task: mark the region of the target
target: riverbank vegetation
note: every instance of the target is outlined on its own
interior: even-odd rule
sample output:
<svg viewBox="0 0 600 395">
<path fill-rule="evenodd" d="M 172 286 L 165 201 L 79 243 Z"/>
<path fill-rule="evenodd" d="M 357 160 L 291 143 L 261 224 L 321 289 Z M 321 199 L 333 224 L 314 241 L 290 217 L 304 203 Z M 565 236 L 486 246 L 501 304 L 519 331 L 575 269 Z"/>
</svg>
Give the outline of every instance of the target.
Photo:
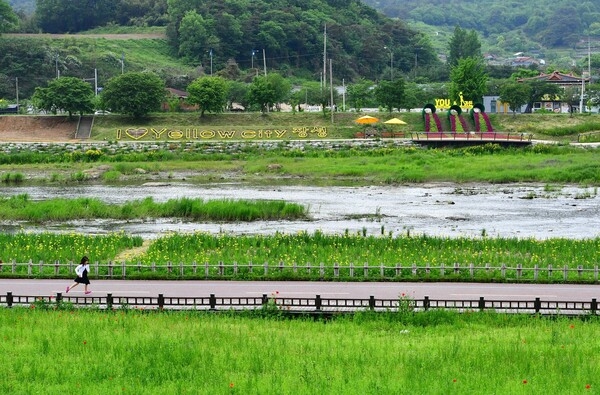
<svg viewBox="0 0 600 395">
<path fill-rule="evenodd" d="M 156 238 L 141 249 L 141 238 L 120 233 L 110 236 L 88 236 L 58 235 L 49 233 L 0 235 L 1 254 L 6 266 L 0 273 L 3 277 L 69 277 L 73 275 L 73 265 L 84 253 L 91 257 L 94 276 L 121 276 L 129 278 L 188 279 L 320 280 L 365 281 L 382 280 L 475 281 L 576 282 L 592 283 L 598 281 L 598 263 L 600 259 L 600 238 L 577 240 L 559 238 L 543 240 L 510 238 L 450 238 L 408 234 L 373 236 L 360 234 L 327 235 L 320 232 L 291 234 L 257 235 L 245 235 L 211 234 L 198 232 L 190 234 L 173 234 Z M 61 263 L 60 271 L 53 265 L 37 266 L 40 261 Z M 10 268 L 12 261 L 19 263 L 33 262 L 35 270 L 25 264 Z M 107 249 L 107 240 L 114 241 L 114 245 Z M 269 271 L 263 270 L 263 265 L 269 265 Z M 565 270 L 572 273 L 565 279 Z"/>
<path fill-rule="evenodd" d="M 4 184 L 21 183 L 80 184 L 86 182 L 102 182 L 106 183 L 183 180 L 187 182 L 216 183 L 226 180 L 262 185 L 276 185 L 282 183 L 289 185 L 371 185 L 436 182 L 442 181 L 460 183 L 471 182 L 509 183 L 516 182 L 565 183 L 591 185 L 600 185 L 600 159 L 597 149 L 557 144 L 536 144 L 526 148 L 503 148 L 495 143 L 463 148 L 425 149 L 391 140 L 376 140 L 367 144 L 358 144 L 351 141 L 244 143 L 239 142 L 201 143 L 157 143 L 152 145 L 112 144 L 93 146 L 85 145 L 36 149 L 10 150 L 0 153 L 0 179 Z"/>
<path fill-rule="evenodd" d="M 597 319 L 544 318 L 539 316 L 481 313 L 460 314 L 446 311 L 382 313 L 360 313 L 354 316 L 341 316 L 328 320 L 268 318 L 259 312 L 233 315 L 187 311 L 179 312 L 134 310 L 125 308 L 113 311 L 62 308 L 54 311 L 41 301 L 28 308 L 0 309 L 0 361 L 6 374 L 0 385 L 1 393 L 64 393 L 80 387 L 88 394 L 130 393 L 195 394 L 201 387 L 204 393 L 219 394 L 277 393 L 361 394 L 384 393 L 536 393 L 555 394 L 592 392 L 599 384 L 600 364 L 589 362 L 597 359 Z M 57 361 L 67 363 L 69 368 L 57 368 Z M 82 384 L 82 377 L 93 378 Z"/>
<path fill-rule="evenodd" d="M 56 199 L 37 201 L 32 201 L 26 193 L 9 197 L 0 197 L 0 220 L 16 220 L 40 223 L 50 221 L 61 221 L 95 219 L 110 219 L 125 220 L 155 218 L 176 218 L 199 221 L 233 222 L 240 221 L 302 219 L 307 217 L 307 208 L 299 204 L 268 200 L 253 201 L 245 200 L 208 200 L 184 198 L 171 199 L 163 203 L 155 202 L 151 196 L 142 200 L 128 201 L 122 204 L 107 204 L 96 198 Z"/>
</svg>

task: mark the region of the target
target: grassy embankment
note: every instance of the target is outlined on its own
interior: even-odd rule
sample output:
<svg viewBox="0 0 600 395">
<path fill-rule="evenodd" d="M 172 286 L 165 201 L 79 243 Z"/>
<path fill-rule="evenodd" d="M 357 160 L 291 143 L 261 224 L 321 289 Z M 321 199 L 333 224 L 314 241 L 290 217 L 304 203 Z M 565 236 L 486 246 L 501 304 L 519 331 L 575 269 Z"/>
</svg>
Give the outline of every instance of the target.
<svg viewBox="0 0 600 395">
<path fill-rule="evenodd" d="M 328 321 L 269 319 L 269 311 L 232 316 L 192 312 L 158 312 L 123 310 L 108 312 L 89 310 L 47 310 L 47 305 L 41 301 L 28 308 L 0 309 L 0 363 L 3 367 L 4 379 L 0 381 L 0 393 L 70 393 L 76 390 L 89 394 L 248 394 L 252 393 L 305 394 L 523 394 L 540 393 L 556 395 L 595 392 L 599 385 L 600 366 L 598 362 L 597 319 L 577 320 L 477 313 L 463 314 L 440 311 L 414 314 L 408 311 L 377 315 L 365 313 L 352 317 L 338 317 Z"/>
</svg>

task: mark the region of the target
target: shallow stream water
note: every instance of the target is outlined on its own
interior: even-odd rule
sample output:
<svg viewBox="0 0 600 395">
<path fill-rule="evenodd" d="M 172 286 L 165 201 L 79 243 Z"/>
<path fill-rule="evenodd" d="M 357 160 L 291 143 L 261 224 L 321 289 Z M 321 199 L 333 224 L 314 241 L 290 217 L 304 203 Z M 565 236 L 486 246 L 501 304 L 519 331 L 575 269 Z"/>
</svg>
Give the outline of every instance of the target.
<svg viewBox="0 0 600 395">
<path fill-rule="evenodd" d="M 571 186 L 548 187 L 543 185 L 435 184 L 399 186 L 339 187 L 282 186 L 274 187 L 259 187 L 240 184 L 220 184 L 200 185 L 183 183 L 151 184 L 136 186 L 116 186 L 94 185 L 74 187 L 4 187 L 0 189 L 1 196 L 27 193 L 31 199 L 94 197 L 110 203 L 119 203 L 151 197 L 158 202 L 181 197 L 208 199 L 273 199 L 302 204 L 308 208 L 311 221 L 260 221 L 248 223 L 209 223 L 182 221 L 177 219 L 138 220 L 134 221 L 99 220 L 71 221 L 67 223 L 36 225 L 24 223 L 1 223 L 0 228 L 4 232 L 28 231 L 75 232 L 87 234 L 103 234 L 120 231 L 150 239 L 172 232 L 186 232 L 203 231 L 214 233 L 223 232 L 238 234 L 272 234 L 276 232 L 293 233 L 301 231 L 313 232 L 318 230 L 328 234 L 349 232 L 371 235 L 427 234 L 433 236 L 460 237 L 478 237 L 485 234 L 490 237 L 551 238 L 560 237 L 578 239 L 600 237 L 600 205 L 596 189 Z"/>
</svg>

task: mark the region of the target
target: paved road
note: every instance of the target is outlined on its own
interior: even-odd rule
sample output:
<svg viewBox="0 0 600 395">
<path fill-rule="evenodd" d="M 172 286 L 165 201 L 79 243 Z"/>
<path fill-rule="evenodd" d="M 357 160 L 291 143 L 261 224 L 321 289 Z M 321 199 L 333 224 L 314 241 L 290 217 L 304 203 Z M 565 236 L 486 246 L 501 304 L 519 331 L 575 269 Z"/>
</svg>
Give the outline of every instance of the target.
<svg viewBox="0 0 600 395">
<path fill-rule="evenodd" d="M 475 300 L 481 297 L 491 300 L 532 300 L 538 297 L 545 301 L 590 301 L 594 298 L 600 300 L 600 286 L 596 285 L 530 284 L 492 284 L 470 283 L 402 283 L 382 282 L 357 283 L 323 282 L 225 281 L 149 281 L 93 280 L 90 288 L 93 292 L 91 296 L 103 296 L 110 292 L 114 296 L 154 296 L 160 294 L 167 296 L 188 297 L 201 297 L 213 294 L 219 297 L 236 297 L 268 295 L 278 292 L 280 297 L 313 297 L 318 294 L 325 298 L 367 298 L 372 295 L 379 299 L 396 299 L 402 294 L 414 299 L 422 299 L 425 295 L 433 299 L 460 300 Z M 11 292 L 15 295 L 40 296 L 50 296 L 60 292 L 64 293 L 65 289 L 71 282 L 67 280 L 7 279 L 0 279 L 0 294 Z M 69 294 L 83 296 L 83 286 L 79 286 Z"/>
</svg>

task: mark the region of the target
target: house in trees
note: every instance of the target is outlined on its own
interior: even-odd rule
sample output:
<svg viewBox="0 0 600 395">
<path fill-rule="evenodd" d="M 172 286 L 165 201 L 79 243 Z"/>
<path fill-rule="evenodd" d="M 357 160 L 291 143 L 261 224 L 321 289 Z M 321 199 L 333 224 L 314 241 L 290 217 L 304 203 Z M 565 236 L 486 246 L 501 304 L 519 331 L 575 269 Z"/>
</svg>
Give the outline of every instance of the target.
<svg viewBox="0 0 600 395">
<path fill-rule="evenodd" d="M 519 82 L 536 81 L 542 81 L 551 84 L 556 84 L 563 90 L 570 90 L 573 94 L 577 94 L 579 97 L 585 90 L 585 84 L 589 82 L 589 78 L 579 77 L 575 76 L 571 73 L 567 74 L 556 71 L 548 74 L 544 73 L 534 77 L 519 79 Z M 577 105 L 574 105 L 564 98 L 558 97 L 550 97 L 546 95 L 539 101 L 533 103 L 532 111 L 546 110 L 558 113 L 566 113 L 571 112 L 571 106 L 576 107 L 574 112 L 579 112 L 579 100 L 576 100 Z"/>
</svg>

